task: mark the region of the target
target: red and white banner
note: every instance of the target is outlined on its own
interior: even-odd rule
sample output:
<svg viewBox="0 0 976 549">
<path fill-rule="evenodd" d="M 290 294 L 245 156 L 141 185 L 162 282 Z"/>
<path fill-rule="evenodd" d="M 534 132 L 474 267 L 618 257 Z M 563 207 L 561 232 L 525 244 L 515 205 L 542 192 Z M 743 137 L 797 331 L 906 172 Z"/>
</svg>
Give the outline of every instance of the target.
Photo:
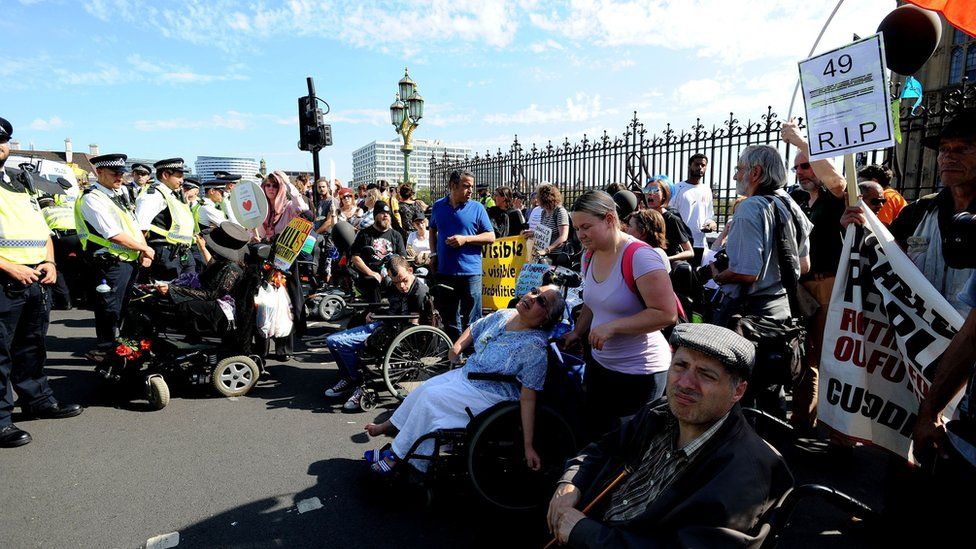
<svg viewBox="0 0 976 549">
<path fill-rule="evenodd" d="M 846 253 L 842 254 L 827 316 L 819 379 L 818 418 L 828 426 L 854 439 L 875 444 L 911 460 L 910 439 L 921 399 L 927 394 L 934 372 L 951 339 L 963 324 L 963 318 L 923 276 L 872 212 L 861 203 L 867 219 L 865 227 L 850 225 L 844 238 Z M 958 394 L 944 414 L 951 417 L 960 398 Z"/>
</svg>

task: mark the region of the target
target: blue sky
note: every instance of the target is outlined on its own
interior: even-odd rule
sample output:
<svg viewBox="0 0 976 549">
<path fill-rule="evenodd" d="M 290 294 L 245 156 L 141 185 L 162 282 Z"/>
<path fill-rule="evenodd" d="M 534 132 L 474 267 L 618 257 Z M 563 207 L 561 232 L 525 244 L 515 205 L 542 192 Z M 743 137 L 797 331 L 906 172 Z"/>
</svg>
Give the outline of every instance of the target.
<svg viewBox="0 0 976 549">
<path fill-rule="evenodd" d="M 266 158 L 270 169 L 311 170 L 311 156 L 297 149 L 297 97 L 306 93 L 305 76 L 314 76 L 318 94 L 330 103 L 335 146 L 322 151 L 324 174 L 332 158 L 343 181 L 352 176 L 351 151 L 371 141 L 396 138 L 387 113 L 406 65 L 426 100 L 426 114 L 414 136 L 470 146 L 478 152 L 508 148 L 515 133 L 524 144 L 622 131 L 636 109 L 650 132 L 660 131 L 667 121 L 682 129 L 699 117 L 707 125 L 721 122 L 733 110 L 741 120 L 761 115 L 768 104 L 785 116 L 797 72 L 795 63 L 806 56 L 835 0 L 546 1 L 542 0 L 365 1 L 89 0 L 0 0 L 0 33 L 5 41 L 0 60 L 0 115 L 12 122 L 21 146 L 60 150 L 69 136 L 78 152 L 97 142 L 103 152 L 123 152 L 135 157 L 225 155 Z M 895 3 L 889 0 L 846 0 L 817 50 L 823 51 L 850 41 L 852 33 L 870 35 Z"/>
</svg>

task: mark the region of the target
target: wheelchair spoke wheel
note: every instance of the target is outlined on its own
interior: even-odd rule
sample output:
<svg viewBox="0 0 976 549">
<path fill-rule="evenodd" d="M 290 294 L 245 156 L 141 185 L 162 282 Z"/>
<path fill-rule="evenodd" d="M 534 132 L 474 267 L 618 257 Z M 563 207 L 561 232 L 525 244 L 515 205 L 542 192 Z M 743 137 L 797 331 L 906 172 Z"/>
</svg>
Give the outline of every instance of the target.
<svg viewBox="0 0 976 549">
<path fill-rule="evenodd" d="M 499 405 L 478 416 L 469 428 L 472 432 L 468 448 L 468 473 L 476 493 L 491 505 L 510 510 L 526 510 L 542 506 L 548 502 L 562 473 L 565 461 L 573 456 L 577 450 L 573 431 L 563 417 L 547 406 L 539 406 L 536 411 L 535 438 L 533 445 L 541 460 L 540 471 L 531 471 L 525 463 L 523 437 L 519 404 L 515 402 Z"/>
<path fill-rule="evenodd" d="M 442 330 L 429 326 L 413 326 L 395 337 L 387 350 L 382 367 L 384 380 L 390 393 L 401 400 L 427 379 L 451 369 L 448 354 L 452 344 L 450 339 Z"/>
<path fill-rule="evenodd" d="M 258 366 L 249 356 L 232 356 L 221 360 L 214 368 L 211 378 L 213 387 L 223 396 L 231 397 L 244 395 L 256 384 L 260 374 Z"/>
</svg>

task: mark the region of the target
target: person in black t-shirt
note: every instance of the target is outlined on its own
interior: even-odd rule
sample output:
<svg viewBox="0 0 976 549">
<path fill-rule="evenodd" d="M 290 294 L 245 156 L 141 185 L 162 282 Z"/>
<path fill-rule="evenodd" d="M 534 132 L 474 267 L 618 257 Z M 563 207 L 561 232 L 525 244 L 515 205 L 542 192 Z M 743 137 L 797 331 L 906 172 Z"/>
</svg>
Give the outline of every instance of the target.
<svg viewBox="0 0 976 549">
<path fill-rule="evenodd" d="M 324 393 L 327 398 L 340 397 L 356 389 L 344 405 L 344 409 L 353 410 L 359 408 L 359 400 L 363 393 L 361 367 L 359 355 L 364 348 L 368 337 L 381 326 L 383 322 L 373 322 L 371 312 L 367 317 L 368 324 L 330 335 L 325 339 L 340 372 L 340 380 Z M 386 314 L 418 314 L 423 318 L 427 313 L 427 300 L 428 288 L 421 280 L 415 277 L 407 261 L 402 256 L 396 255 L 388 260 L 389 278 L 385 278 L 383 287 L 390 303 Z"/>
<path fill-rule="evenodd" d="M 691 242 L 691 231 L 676 210 L 668 206 L 671 196 L 670 188 L 665 180 L 655 178 L 649 180 L 643 190 L 648 208 L 656 210 L 661 213 L 665 221 L 665 229 L 667 244 L 665 250 L 673 268 L 680 261 L 690 262 L 694 257 L 694 252 Z"/>
<path fill-rule="evenodd" d="M 353 254 L 351 259 L 352 267 L 362 275 L 356 281 L 357 288 L 365 299 L 371 302 L 380 302 L 380 286 L 383 280 L 382 269 L 385 261 L 392 254 L 406 256 L 406 248 L 402 235 L 391 227 L 392 211 L 385 201 L 380 200 L 375 203 L 373 209 L 374 223 L 358 233 L 352 247 Z"/>
</svg>

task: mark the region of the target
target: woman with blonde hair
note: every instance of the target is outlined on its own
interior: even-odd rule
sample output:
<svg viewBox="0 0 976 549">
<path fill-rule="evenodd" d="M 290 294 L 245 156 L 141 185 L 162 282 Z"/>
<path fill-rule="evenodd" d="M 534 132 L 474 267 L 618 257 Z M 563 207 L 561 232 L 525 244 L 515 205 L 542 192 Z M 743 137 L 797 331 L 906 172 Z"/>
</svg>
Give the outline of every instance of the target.
<svg viewBox="0 0 976 549">
<path fill-rule="evenodd" d="M 570 346 L 578 341 L 587 342 L 585 411 L 590 437 L 596 437 L 612 429 L 619 418 L 635 414 L 645 403 L 662 396 L 671 359 L 671 350 L 661 331 L 677 321 L 677 307 L 665 260 L 644 243 L 621 231 L 615 202 L 606 192 L 591 190 L 582 194 L 573 206 L 571 216 L 579 238 L 585 250 L 581 267 L 584 278 L 583 306 L 575 328 L 564 336 L 565 343 Z"/>
</svg>

